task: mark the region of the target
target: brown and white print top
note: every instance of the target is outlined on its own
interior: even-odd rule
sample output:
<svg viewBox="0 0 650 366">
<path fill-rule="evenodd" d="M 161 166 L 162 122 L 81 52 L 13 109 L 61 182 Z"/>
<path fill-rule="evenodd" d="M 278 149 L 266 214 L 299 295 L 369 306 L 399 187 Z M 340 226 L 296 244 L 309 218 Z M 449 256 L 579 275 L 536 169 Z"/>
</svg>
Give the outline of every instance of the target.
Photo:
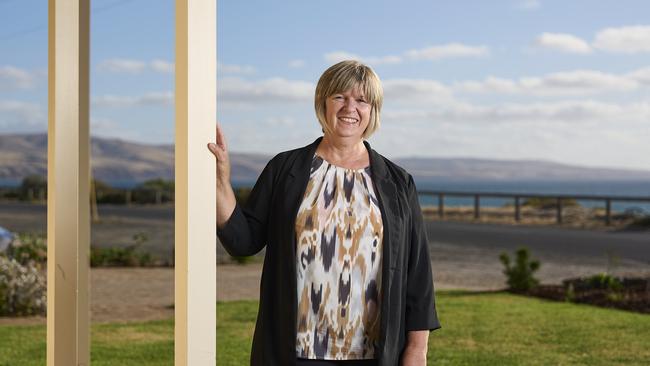
<svg viewBox="0 0 650 366">
<path fill-rule="evenodd" d="M 351 360 L 376 358 L 375 348 L 380 334 L 381 284 L 381 262 L 383 227 L 381 215 L 370 174 L 370 167 L 359 169 L 350 169 L 336 166 L 315 155 L 312 161 L 310 177 L 296 220 L 296 231 L 297 245 L 296 252 L 298 308 L 296 354 L 299 358 Z"/>
</svg>

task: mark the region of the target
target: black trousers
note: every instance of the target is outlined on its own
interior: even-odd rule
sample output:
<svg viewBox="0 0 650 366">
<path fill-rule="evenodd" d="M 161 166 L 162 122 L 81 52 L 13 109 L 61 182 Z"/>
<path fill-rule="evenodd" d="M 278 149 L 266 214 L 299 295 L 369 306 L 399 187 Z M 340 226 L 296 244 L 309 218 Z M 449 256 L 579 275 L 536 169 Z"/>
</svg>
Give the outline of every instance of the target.
<svg viewBox="0 0 650 366">
<path fill-rule="evenodd" d="M 377 366 L 377 360 L 373 359 L 365 360 L 318 360 L 306 359 L 298 358 L 296 365 L 299 366 Z"/>
</svg>

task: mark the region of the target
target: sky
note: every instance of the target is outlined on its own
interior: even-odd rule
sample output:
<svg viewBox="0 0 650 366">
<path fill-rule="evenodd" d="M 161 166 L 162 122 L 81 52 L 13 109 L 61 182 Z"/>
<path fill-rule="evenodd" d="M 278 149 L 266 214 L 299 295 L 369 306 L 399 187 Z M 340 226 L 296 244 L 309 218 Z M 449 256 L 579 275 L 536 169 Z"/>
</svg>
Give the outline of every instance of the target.
<svg viewBox="0 0 650 366">
<path fill-rule="evenodd" d="M 416 156 L 547 160 L 571 164 L 650 170 L 650 3 L 646 0 L 551 0 L 359 1 L 335 0 L 326 1 L 219 1 L 217 15 L 217 120 L 223 125 L 231 151 L 271 154 L 309 144 L 322 133 L 313 110 L 313 93 L 318 78 L 327 67 L 343 59 L 357 59 L 370 65 L 382 80 L 385 95 L 381 128 L 368 140 L 375 149 L 389 158 Z M 174 139 L 174 0 L 92 0 L 91 11 L 91 135 L 155 144 L 172 144 Z M 0 0 L 0 133 L 46 132 L 47 128 L 47 0 Z"/>
</svg>

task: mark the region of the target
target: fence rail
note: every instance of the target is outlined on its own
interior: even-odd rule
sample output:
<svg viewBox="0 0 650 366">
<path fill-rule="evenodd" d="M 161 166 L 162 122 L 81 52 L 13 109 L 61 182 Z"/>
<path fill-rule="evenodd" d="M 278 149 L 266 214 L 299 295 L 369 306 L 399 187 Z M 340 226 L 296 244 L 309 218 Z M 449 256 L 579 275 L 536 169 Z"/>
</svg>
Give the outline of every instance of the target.
<svg viewBox="0 0 650 366">
<path fill-rule="evenodd" d="M 481 197 L 500 198 L 509 198 L 514 200 L 514 218 L 518 223 L 521 219 L 521 198 L 529 198 L 554 199 L 556 202 L 556 222 L 562 224 L 563 200 L 579 200 L 602 201 L 605 203 L 605 221 L 606 225 L 611 225 L 611 208 L 612 202 L 645 202 L 650 203 L 650 196 L 623 196 L 589 195 L 557 194 L 514 193 L 492 192 L 471 192 L 449 191 L 434 191 L 427 190 L 417 192 L 421 196 L 436 196 L 438 199 L 438 214 L 440 218 L 444 218 L 445 214 L 444 207 L 444 199 L 446 196 L 455 197 L 474 197 L 474 219 L 480 218 L 480 203 Z"/>
</svg>

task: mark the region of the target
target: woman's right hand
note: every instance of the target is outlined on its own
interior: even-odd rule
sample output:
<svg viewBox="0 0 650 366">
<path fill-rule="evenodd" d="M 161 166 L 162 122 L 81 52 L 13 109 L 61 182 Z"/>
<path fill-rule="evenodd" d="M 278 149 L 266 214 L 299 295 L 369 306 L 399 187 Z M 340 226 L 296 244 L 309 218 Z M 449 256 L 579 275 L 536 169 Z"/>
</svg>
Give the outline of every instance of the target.
<svg viewBox="0 0 650 366">
<path fill-rule="evenodd" d="M 230 179 L 231 169 L 228 150 L 226 140 L 222 130 L 217 122 L 216 129 L 216 143 L 208 143 L 208 148 L 216 158 L 217 180 L 217 184 L 224 183 L 230 184 Z"/>
<path fill-rule="evenodd" d="M 221 127 L 217 123 L 216 132 L 216 143 L 208 143 L 207 147 L 216 159 L 216 171 L 217 177 L 216 182 L 217 204 L 216 202 L 217 227 L 220 228 L 227 222 L 235 208 L 236 201 L 230 181 L 231 175 L 231 168 L 226 140 Z"/>
</svg>

